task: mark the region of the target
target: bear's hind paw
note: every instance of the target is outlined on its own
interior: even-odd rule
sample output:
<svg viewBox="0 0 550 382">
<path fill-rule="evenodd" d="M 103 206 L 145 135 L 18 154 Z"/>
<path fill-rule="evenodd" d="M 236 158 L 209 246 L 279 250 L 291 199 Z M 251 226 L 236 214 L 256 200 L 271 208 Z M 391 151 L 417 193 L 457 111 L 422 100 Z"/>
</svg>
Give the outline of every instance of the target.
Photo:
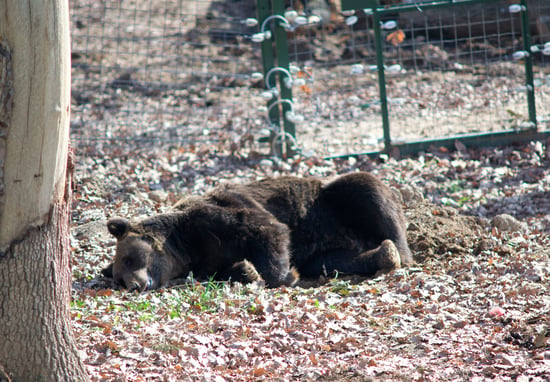
<svg viewBox="0 0 550 382">
<path fill-rule="evenodd" d="M 381 244 L 376 254 L 376 262 L 378 266 L 378 271 L 376 272 L 376 276 L 381 275 L 379 274 L 387 273 L 393 270 L 401 267 L 401 260 L 399 252 L 396 246 L 393 241 L 389 240 L 384 240 Z"/>
</svg>

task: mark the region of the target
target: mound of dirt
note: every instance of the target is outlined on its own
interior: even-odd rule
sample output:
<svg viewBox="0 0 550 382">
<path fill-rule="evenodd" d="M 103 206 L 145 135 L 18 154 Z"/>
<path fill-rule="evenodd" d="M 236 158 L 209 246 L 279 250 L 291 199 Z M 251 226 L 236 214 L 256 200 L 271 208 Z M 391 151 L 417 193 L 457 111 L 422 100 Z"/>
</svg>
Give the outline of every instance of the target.
<svg viewBox="0 0 550 382">
<path fill-rule="evenodd" d="M 415 260 L 421 263 L 429 259 L 441 259 L 450 256 L 460 256 L 472 253 L 479 253 L 487 244 L 483 237 L 489 226 L 488 221 L 472 216 L 463 215 L 454 208 L 438 206 L 428 202 L 424 201 L 407 207 L 405 213 L 409 222 L 408 237 L 409 246 L 415 255 Z"/>
</svg>

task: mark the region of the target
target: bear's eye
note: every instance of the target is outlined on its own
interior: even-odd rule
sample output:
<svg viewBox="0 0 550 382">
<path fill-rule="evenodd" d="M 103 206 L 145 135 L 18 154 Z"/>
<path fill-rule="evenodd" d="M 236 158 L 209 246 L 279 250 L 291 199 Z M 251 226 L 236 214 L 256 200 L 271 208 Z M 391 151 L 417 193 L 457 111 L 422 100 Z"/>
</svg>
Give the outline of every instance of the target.
<svg viewBox="0 0 550 382">
<path fill-rule="evenodd" d="M 153 240 L 150 236 L 146 235 L 142 235 L 141 238 L 141 239 L 147 243 L 151 244 L 153 241 Z"/>
</svg>

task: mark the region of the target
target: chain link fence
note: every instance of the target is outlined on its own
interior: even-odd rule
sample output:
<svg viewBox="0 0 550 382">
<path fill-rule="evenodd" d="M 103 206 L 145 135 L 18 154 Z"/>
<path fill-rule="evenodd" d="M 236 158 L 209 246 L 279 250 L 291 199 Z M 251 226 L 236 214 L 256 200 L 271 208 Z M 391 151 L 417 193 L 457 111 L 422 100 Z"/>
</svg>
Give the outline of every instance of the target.
<svg viewBox="0 0 550 382">
<path fill-rule="evenodd" d="M 72 138 L 75 145 L 91 152 L 107 144 L 130 148 L 161 144 L 176 144 L 184 150 L 213 150 L 223 153 L 269 153 L 271 148 L 264 138 L 270 136 L 273 126 L 267 110 L 264 80 L 264 60 L 258 37 L 259 24 L 256 0 L 115 0 L 76 0 L 71 2 L 73 79 Z M 518 14 L 510 11 L 511 1 L 496 1 L 446 9 L 423 9 L 421 1 L 395 0 L 380 3 L 384 7 L 414 5 L 416 9 L 405 12 L 385 12 L 382 18 L 382 40 L 392 141 L 398 142 L 531 127 L 527 107 L 525 77 L 523 38 Z M 384 142 L 373 18 L 367 7 L 353 12 L 343 10 L 339 0 L 271 0 L 284 10 L 283 17 L 291 19 L 292 27 L 285 30 L 288 44 L 289 68 L 293 78 L 292 96 L 298 151 L 307 155 L 314 153 L 326 156 L 381 150 Z M 535 98 L 539 130 L 547 128 L 550 120 L 550 57 L 545 45 L 550 39 L 550 3 L 543 0 L 527 1 L 530 17 Z"/>
</svg>

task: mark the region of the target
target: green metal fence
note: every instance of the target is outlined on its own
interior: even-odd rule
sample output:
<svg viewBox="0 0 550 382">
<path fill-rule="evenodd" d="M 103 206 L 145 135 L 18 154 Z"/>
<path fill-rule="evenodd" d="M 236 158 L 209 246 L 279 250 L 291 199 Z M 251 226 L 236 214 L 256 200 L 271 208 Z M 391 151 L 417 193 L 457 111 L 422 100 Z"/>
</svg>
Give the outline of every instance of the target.
<svg viewBox="0 0 550 382">
<path fill-rule="evenodd" d="M 379 104 L 379 117 L 382 125 L 383 145 L 381 150 L 339 153 L 335 156 L 345 156 L 365 154 L 378 155 L 381 151 L 407 153 L 423 150 L 433 145 L 451 147 L 458 141 L 466 145 L 489 145 L 543 139 L 550 135 L 546 129 L 548 108 L 543 111 L 543 116 L 537 119 L 535 83 L 533 72 L 533 56 L 536 52 L 542 59 L 538 66 L 545 67 L 544 56 L 550 55 L 550 44 L 541 42 L 533 45 L 530 30 L 533 24 L 529 16 L 529 3 L 525 0 L 518 0 L 516 4 L 499 0 L 445 0 L 424 2 L 416 1 L 385 6 L 376 0 L 341 0 L 342 12 L 346 17 L 345 22 L 352 30 L 359 14 L 365 19 L 366 28 L 373 31 L 373 35 L 367 35 L 373 39 L 375 54 L 369 57 L 352 57 L 347 63 L 340 59 L 340 64 L 351 65 L 351 74 L 356 67 L 358 72 L 363 73 L 361 62 L 369 63 L 375 56 L 375 63 L 369 67 L 376 69 L 378 84 L 379 100 L 361 105 L 364 109 L 375 103 Z M 520 110 L 504 105 L 499 113 L 522 116 L 519 122 L 510 125 L 508 129 L 500 128 L 496 131 L 483 131 L 483 125 L 478 132 L 427 137 L 414 140 L 394 139 L 388 92 L 389 85 L 386 76 L 388 65 L 384 44 L 387 44 L 389 34 L 384 30 L 395 28 L 397 23 L 393 19 L 404 13 L 410 12 L 423 13 L 426 19 L 430 18 L 429 11 L 475 6 L 480 4 L 497 4 L 496 16 L 484 16 L 482 27 L 484 35 L 477 37 L 470 30 L 468 38 L 482 42 L 497 38 L 499 47 L 506 52 L 497 57 L 497 61 L 514 62 L 514 69 L 523 61 L 523 72 L 517 88 L 525 94 L 520 96 L 525 110 Z M 293 100 L 290 85 L 292 64 L 288 53 L 291 48 L 287 35 L 309 22 L 306 18 L 297 22 L 295 14 L 286 12 L 283 0 L 258 0 L 258 18 L 262 40 L 263 63 L 267 89 L 273 90 L 276 84 L 268 79 L 275 69 L 279 78 L 280 92 L 274 92 L 268 102 L 269 120 L 272 130 L 271 138 L 274 151 L 278 153 L 292 152 L 296 147 L 295 125 L 288 114 L 295 115 L 294 109 L 300 99 Z M 489 20 L 500 17 L 501 12 L 506 12 L 512 31 L 501 41 L 501 36 L 506 34 L 500 29 L 501 21 L 496 21 L 497 30 L 492 34 L 487 32 Z M 546 81 L 545 86 L 549 85 L 550 75 L 546 77 L 542 77 L 539 81 Z M 499 120 L 495 124 L 505 128 L 506 123 Z M 401 77 L 415 75 L 413 69 Z M 541 98 L 545 98 L 545 90 L 537 92 Z M 489 99 L 486 114 L 491 113 Z M 454 66 L 463 68 L 458 59 Z M 519 30 L 513 31 L 515 24 L 519 24 Z M 443 22 L 439 21 L 440 30 L 444 27 Z M 440 40 L 440 46 L 445 50 L 445 45 Z M 489 65 L 487 59 L 480 64 Z M 507 98 L 506 93 L 497 97 Z M 414 35 L 414 27 L 408 33 Z M 472 22 L 468 12 L 468 23 Z M 306 120 L 304 128 L 308 129 Z M 548 100 L 542 99 L 545 105 Z M 472 67 L 476 66 L 472 59 Z"/>
<path fill-rule="evenodd" d="M 499 144 L 517 140 L 543 139 L 550 127 L 550 0 L 433 0 L 203 0 L 163 0 L 108 2 L 101 0 L 75 0 L 71 2 L 72 48 L 72 110 L 71 137 L 76 148 L 100 155 L 112 147 L 129 151 L 160 143 L 177 145 L 183 150 L 248 155 L 271 153 L 286 156 L 296 153 L 327 157 L 398 150 L 402 153 L 423 150 L 431 145 L 452 146 L 458 139 L 466 145 Z"/>
<path fill-rule="evenodd" d="M 267 93 L 268 120 L 270 127 L 275 127 L 268 138 L 271 143 L 272 152 L 283 157 L 294 153 L 296 144 L 295 137 L 296 136 L 294 123 L 289 113 L 292 113 L 292 97 L 291 76 L 289 68 L 288 44 L 286 30 L 290 25 L 285 16 L 284 1 L 274 1 L 271 8 L 268 1 L 258 1 L 257 5 L 258 19 L 260 23 L 259 34 L 261 42 L 265 85 L 267 90 L 274 90 L 271 94 Z M 272 40 L 270 34 L 273 26 L 273 39 L 275 43 L 275 49 L 273 49 Z M 280 78 L 278 87 L 274 78 L 276 74 Z"/>
</svg>

